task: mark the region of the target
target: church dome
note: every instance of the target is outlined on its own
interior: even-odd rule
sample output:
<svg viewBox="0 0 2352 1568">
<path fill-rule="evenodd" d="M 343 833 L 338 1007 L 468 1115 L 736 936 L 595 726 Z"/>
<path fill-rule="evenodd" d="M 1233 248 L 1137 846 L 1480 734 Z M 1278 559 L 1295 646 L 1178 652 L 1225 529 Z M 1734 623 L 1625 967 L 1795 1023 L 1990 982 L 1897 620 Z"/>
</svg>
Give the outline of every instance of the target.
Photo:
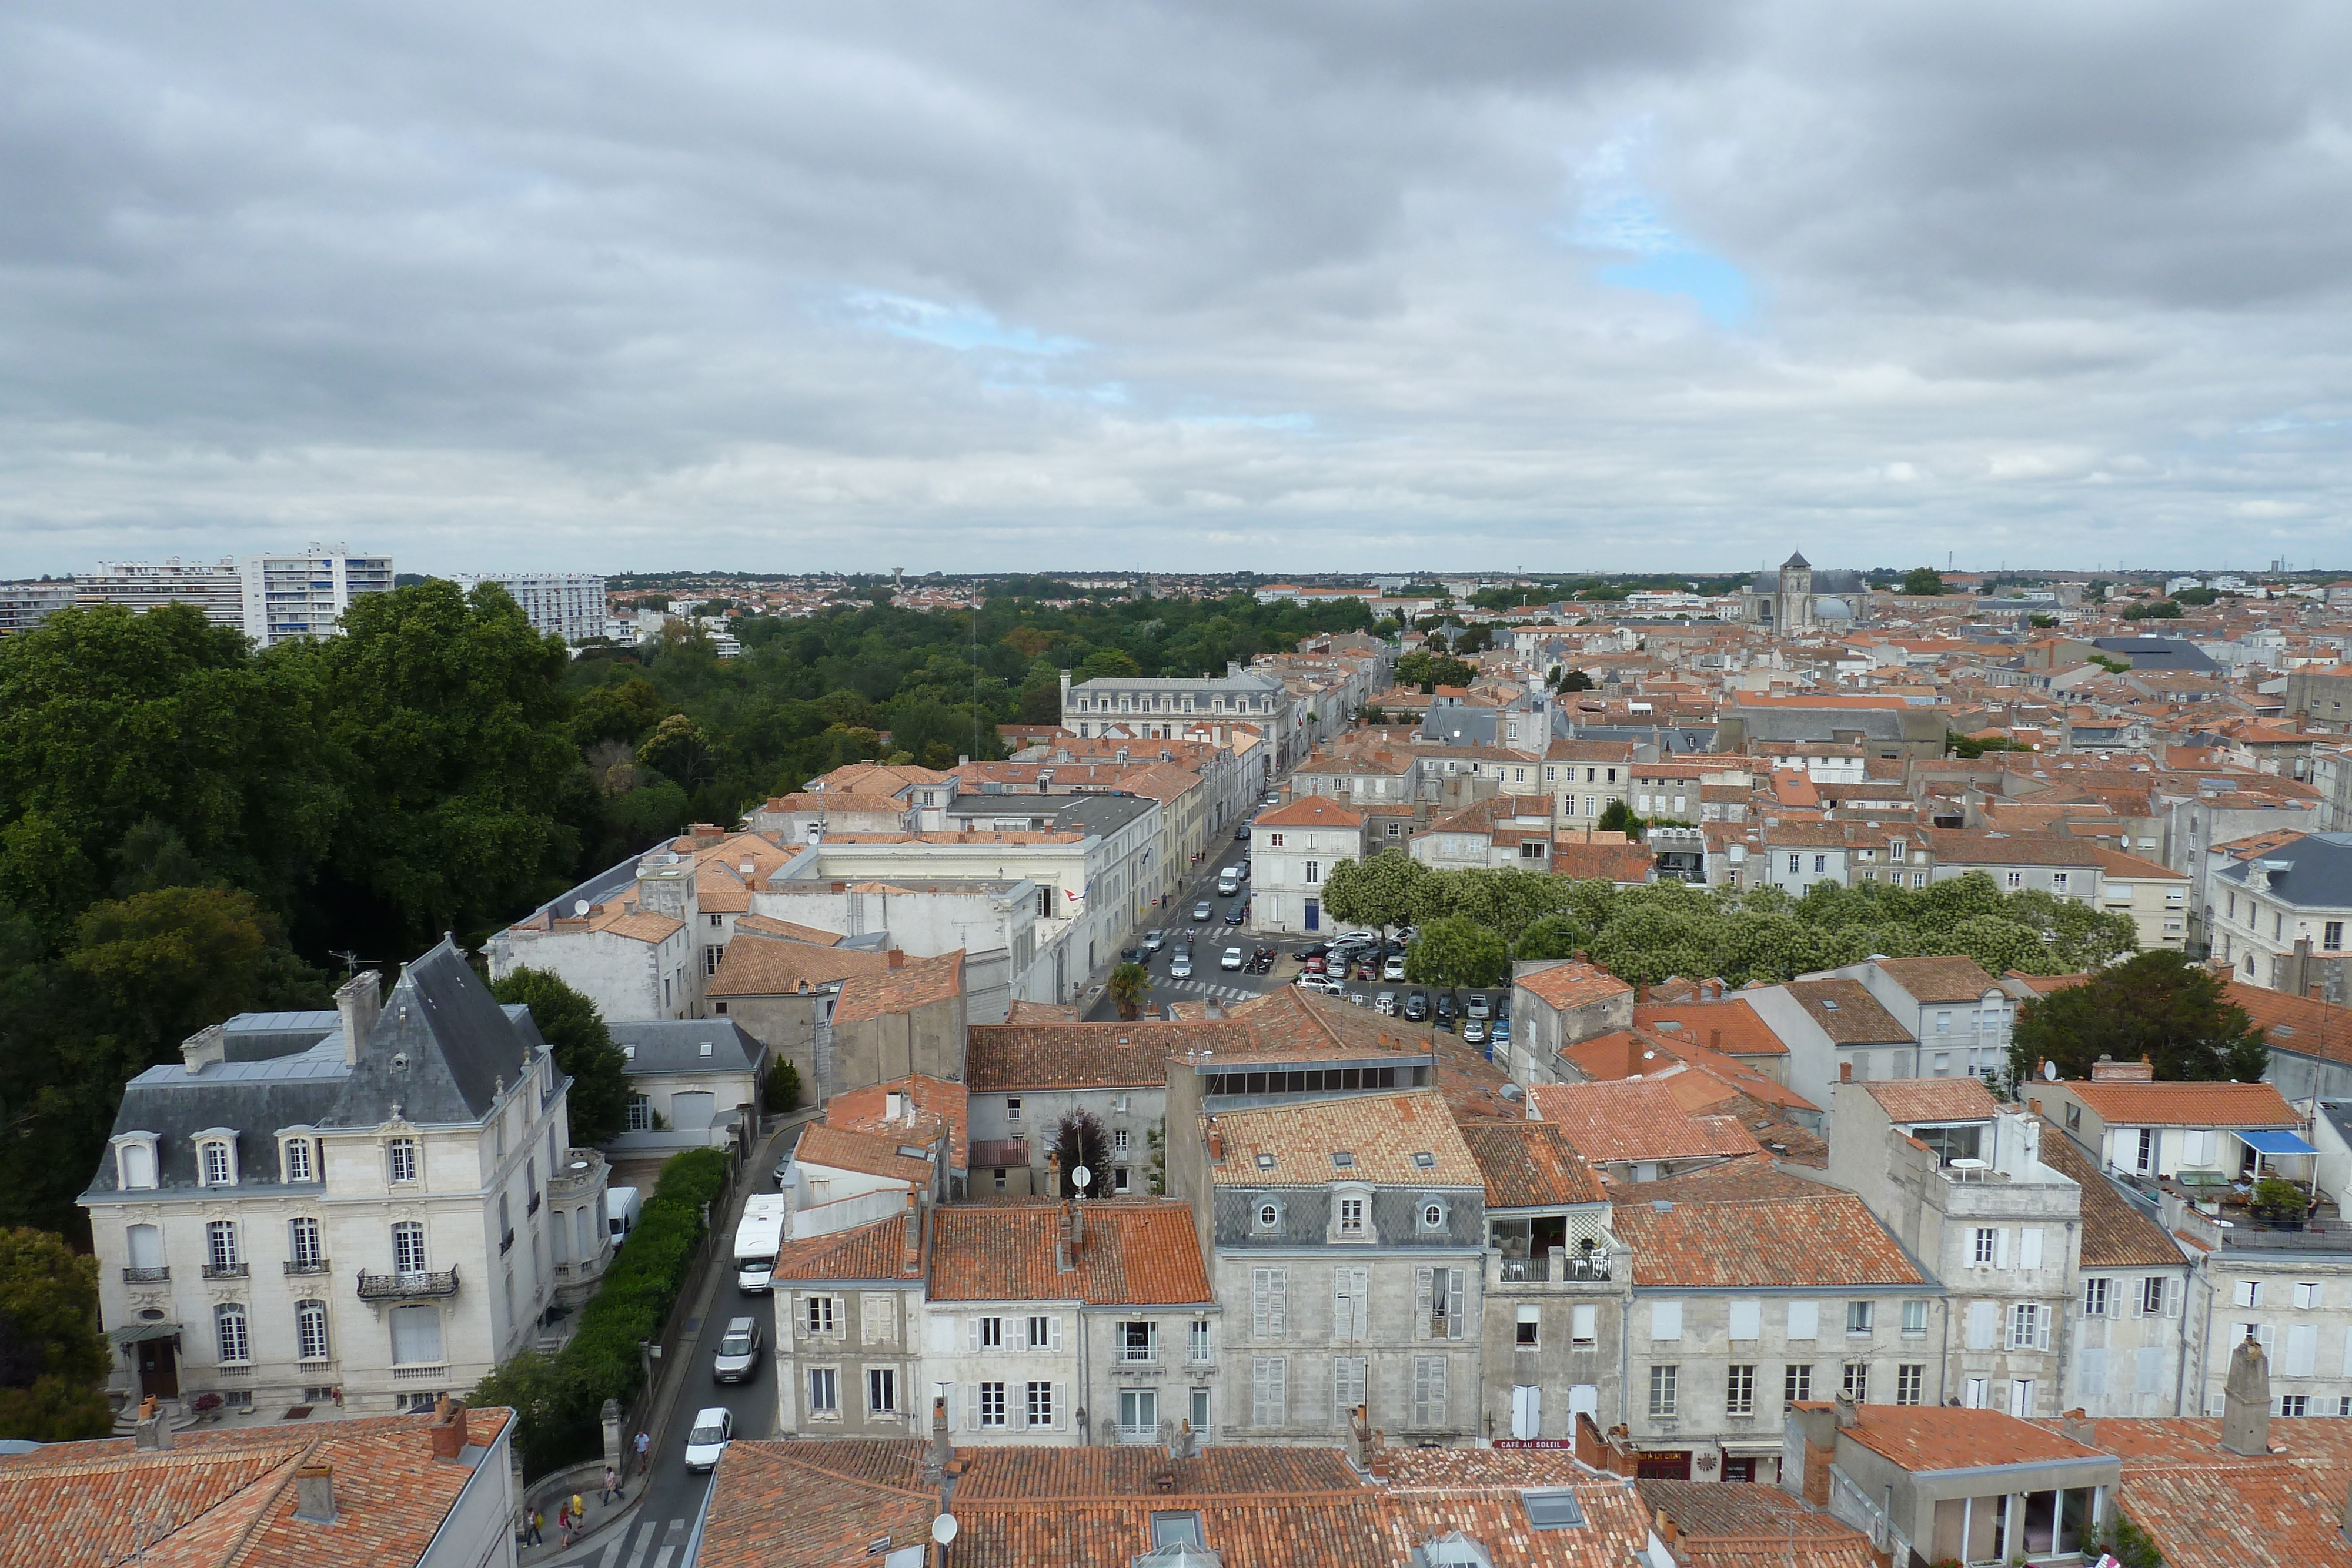
<svg viewBox="0 0 2352 1568">
<path fill-rule="evenodd" d="M 1852 608 L 1844 600 L 1835 597 L 1827 597 L 1817 601 L 1814 612 L 1816 619 L 1823 621 L 1851 621 L 1854 615 Z"/>
</svg>

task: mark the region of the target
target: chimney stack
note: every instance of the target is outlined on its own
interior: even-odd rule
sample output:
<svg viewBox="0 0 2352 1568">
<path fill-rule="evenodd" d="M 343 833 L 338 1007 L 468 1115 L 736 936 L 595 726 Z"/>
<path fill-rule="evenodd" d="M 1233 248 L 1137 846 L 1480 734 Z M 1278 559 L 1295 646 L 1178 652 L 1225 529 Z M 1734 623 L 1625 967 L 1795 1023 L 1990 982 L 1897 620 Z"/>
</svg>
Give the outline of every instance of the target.
<svg viewBox="0 0 2352 1568">
<path fill-rule="evenodd" d="M 1721 1031 L 1719 1028 L 1710 1030 L 1709 1046 L 1710 1050 L 1720 1052 L 1721 1049 Z"/>
<path fill-rule="evenodd" d="M 1367 1406 L 1358 1403 L 1350 1411 L 1349 1419 L 1349 1457 L 1359 1469 L 1369 1469 L 1372 1445 L 1372 1429 L 1369 1421 Z"/>
<path fill-rule="evenodd" d="M 912 1277 L 921 1272 L 922 1216 L 916 1192 L 910 1188 L 907 1194 L 907 1207 L 903 1228 L 903 1243 L 901 1267 L 902 1276 Z"/>
<path fill-rule="evenodd" d="M 943 1473 L 954 1456 L 950 1437 L 945 1396 L 934 1396 L 930 1414 L 930 1465 Z"/>
<path fill-rule="evenodd" d="M 2268 1453 L 2267 1437 L 2271 1410 L 2266 1356 L 2258 1341 L 2250 1336 L 2238 1344 L 2231 1355 L 2225 1385 L 2221 1447 L 2243 1457 Z"/>
<path fill-rule="evenodd" d="M 887 951 L 887 964 L 890 970 L 898 970 L 905 967 L 906 955 L 902 949 L 894 947 Z"/>
<path fill-rule="evenodd" d="M 2078 1408 L 2062 1414 L 2059 1424 L 2062 1435 L 2086 1447 L 2095 1447 L 2094 1424 L 2084 1408 Z"/>
<path fill-rule="evenodd" d="M 467 1443 L 467 1406 L 461 1402 L 453 1401 L 445 1395 L 437 1400 L 428 1429 L 433 1455 L 436 1458 L 453 1461 L 459 1460 Z"/>
<path fill-rule="evenodd" d="M 303 1464 L 297 1469 L 295 1518 L 311 1522 L 331 1523 L 336 1517 L 332 1466 L 322 1462 Z"/>
<path fill-rule="evenodd" d="M 1858 1407 L 1853 1395 L 1842 1390 L 1834 1397 L 1834 1405 L 1836 1426 L 1841 1429 L 1850 1427 L 1858 1422 Z"/>
<path fill-rule="evenodd" d="M 1853 1065 L 1851 1061 L 1839 1062 L 1839 1082 L 1852 1082 Z"/>
<path fill-rule="evenodd" d="M 341 1019 L 344 1060 L 347 1064 L 357 1064 L 382 1010 L 381 977 L 374 970 L 362 969 L 335 991 L 334 1001 Z"/>
<path fill-rule="evenodd" d="M 184 1040 L 182 1046 L 184 1068 L 192 1074 L 202 1072 L 208 1065 L 225 1061 L 225 1030 L 221 1024 L 216 1023 L 208 1026 Z"/>
<path fill-rule="evenodd" d="M 1207 1143 L 1210 1160 L 1213 1165 L 1221 1165 L 1224 1158 L 1224 1143 L 1222 1132 L 1215 1124 L 1215 1120 L 1212 1116 L 1207 1132 Z"/>
<path fill-rule="evenodd" d="M 134 1431 L 135 1448 L 145 1450 L 168 1450 L 173 1447 L 172 1434 L 167 1418 L 162 1415 L 156 1399 L 149 1396 L 141 1404 Z"/>
</svg>

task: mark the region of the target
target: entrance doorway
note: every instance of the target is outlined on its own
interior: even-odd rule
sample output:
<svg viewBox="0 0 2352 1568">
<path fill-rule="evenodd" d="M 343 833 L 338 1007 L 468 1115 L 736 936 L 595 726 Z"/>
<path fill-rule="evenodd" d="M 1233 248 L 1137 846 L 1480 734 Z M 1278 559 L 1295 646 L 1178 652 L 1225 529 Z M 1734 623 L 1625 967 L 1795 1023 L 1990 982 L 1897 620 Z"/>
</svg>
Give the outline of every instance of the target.
<svg viewBox="0 0 2352 1568">
<path fill-rule="evenodd" d="M 136 1346 L 141 1394 L 142 1397 L 174 1398 L 180 1394 L 176 1363 L 176 1338 L 164 1337 L 142 1341 Z"/>
</svg>

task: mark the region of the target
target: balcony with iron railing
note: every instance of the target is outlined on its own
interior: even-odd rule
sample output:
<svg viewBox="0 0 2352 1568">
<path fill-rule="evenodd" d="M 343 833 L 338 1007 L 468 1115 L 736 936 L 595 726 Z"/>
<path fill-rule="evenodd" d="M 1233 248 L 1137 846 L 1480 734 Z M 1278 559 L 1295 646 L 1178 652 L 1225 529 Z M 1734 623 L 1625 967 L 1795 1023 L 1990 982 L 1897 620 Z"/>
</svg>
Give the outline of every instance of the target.
<svg viewBox="0 0 2352 1568">
<path fill-rule="evenodd" d="M 357 1291 L 361 1300 L 369 1301 L 432 1299 L 454 1295 L 458 1291 L 458 1271 L 455 1267 L 446 1270 L 407 1273 L 373 1273 L 363 1271 L 359 1274 Z"/>
<path fill-rule="evenodd" d="M 240 1279 L 247 1277 L 249 1273 L 248 1265 L 241 1261 L 229 1262 L 210 1262 L 204 1265 L 202 1270 L 203 1277 L 208 1280 Z"/>
<path fill-rule="evenodd" d="M 172 1270 L 166 1266 L 125 1267 L 122 1271 L 123 1278 L 126 1283 L 161 1283 L 169 1281 Z"/>
<path fill-rule="evenodd" d="M 514 1243 L 516 1232 L 509 1227 L 503 1233 L 499 1245 L 499 1251 L 502 1256 L 511 1249 Z"/>
<path fill-rule="evenodd" d="M 529 1197 L 526 1206 L 526 1217 L 536 1216 L 541 1206 L 541 1197 L 540 1193 L 535 1190 Z"/>
<path fill-rule="evenodd" d="M 305 1275 L 322 1275 L 331 1272 L 331 1262 L 323 1257 L 308 1260 L 288 1260 L 283 1266 L 283 1272 L 288 1276 Z"/>
</svg>

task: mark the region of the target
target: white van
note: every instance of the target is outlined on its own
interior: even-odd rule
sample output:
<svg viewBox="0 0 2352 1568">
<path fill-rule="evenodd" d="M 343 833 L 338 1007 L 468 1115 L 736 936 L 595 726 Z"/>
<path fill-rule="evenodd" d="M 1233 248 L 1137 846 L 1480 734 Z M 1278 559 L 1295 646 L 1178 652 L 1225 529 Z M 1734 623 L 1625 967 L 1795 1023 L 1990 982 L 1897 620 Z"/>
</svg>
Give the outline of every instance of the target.
<svg viewBox="0 0 2352 1568">
<path fill-rule="evenodd" d="M 782 1194 L 754 1194 L 749 1197 L 735 1237 L 734 1250 L 739 1292 L 765 1293 L 772 1290 L 771 1279 L 788 1224 L 787 1198 Z"/>
<path fill-rule="evenodd" d="M 632 1186 L 608 1187 L 604 1196 L 608 1234 L 612 1247 L 618 1250 L 641 1218 L 642 1205 L 638 1189 Z"/>
<path fill-rule="evenodd" d="M 1222 896 L 1232 896 L 1239 891 L 1240 872 L 1238 867 L 1229 866 L 1221 869 L 1216 885 L 1217 894 Z"/>
</svg>

